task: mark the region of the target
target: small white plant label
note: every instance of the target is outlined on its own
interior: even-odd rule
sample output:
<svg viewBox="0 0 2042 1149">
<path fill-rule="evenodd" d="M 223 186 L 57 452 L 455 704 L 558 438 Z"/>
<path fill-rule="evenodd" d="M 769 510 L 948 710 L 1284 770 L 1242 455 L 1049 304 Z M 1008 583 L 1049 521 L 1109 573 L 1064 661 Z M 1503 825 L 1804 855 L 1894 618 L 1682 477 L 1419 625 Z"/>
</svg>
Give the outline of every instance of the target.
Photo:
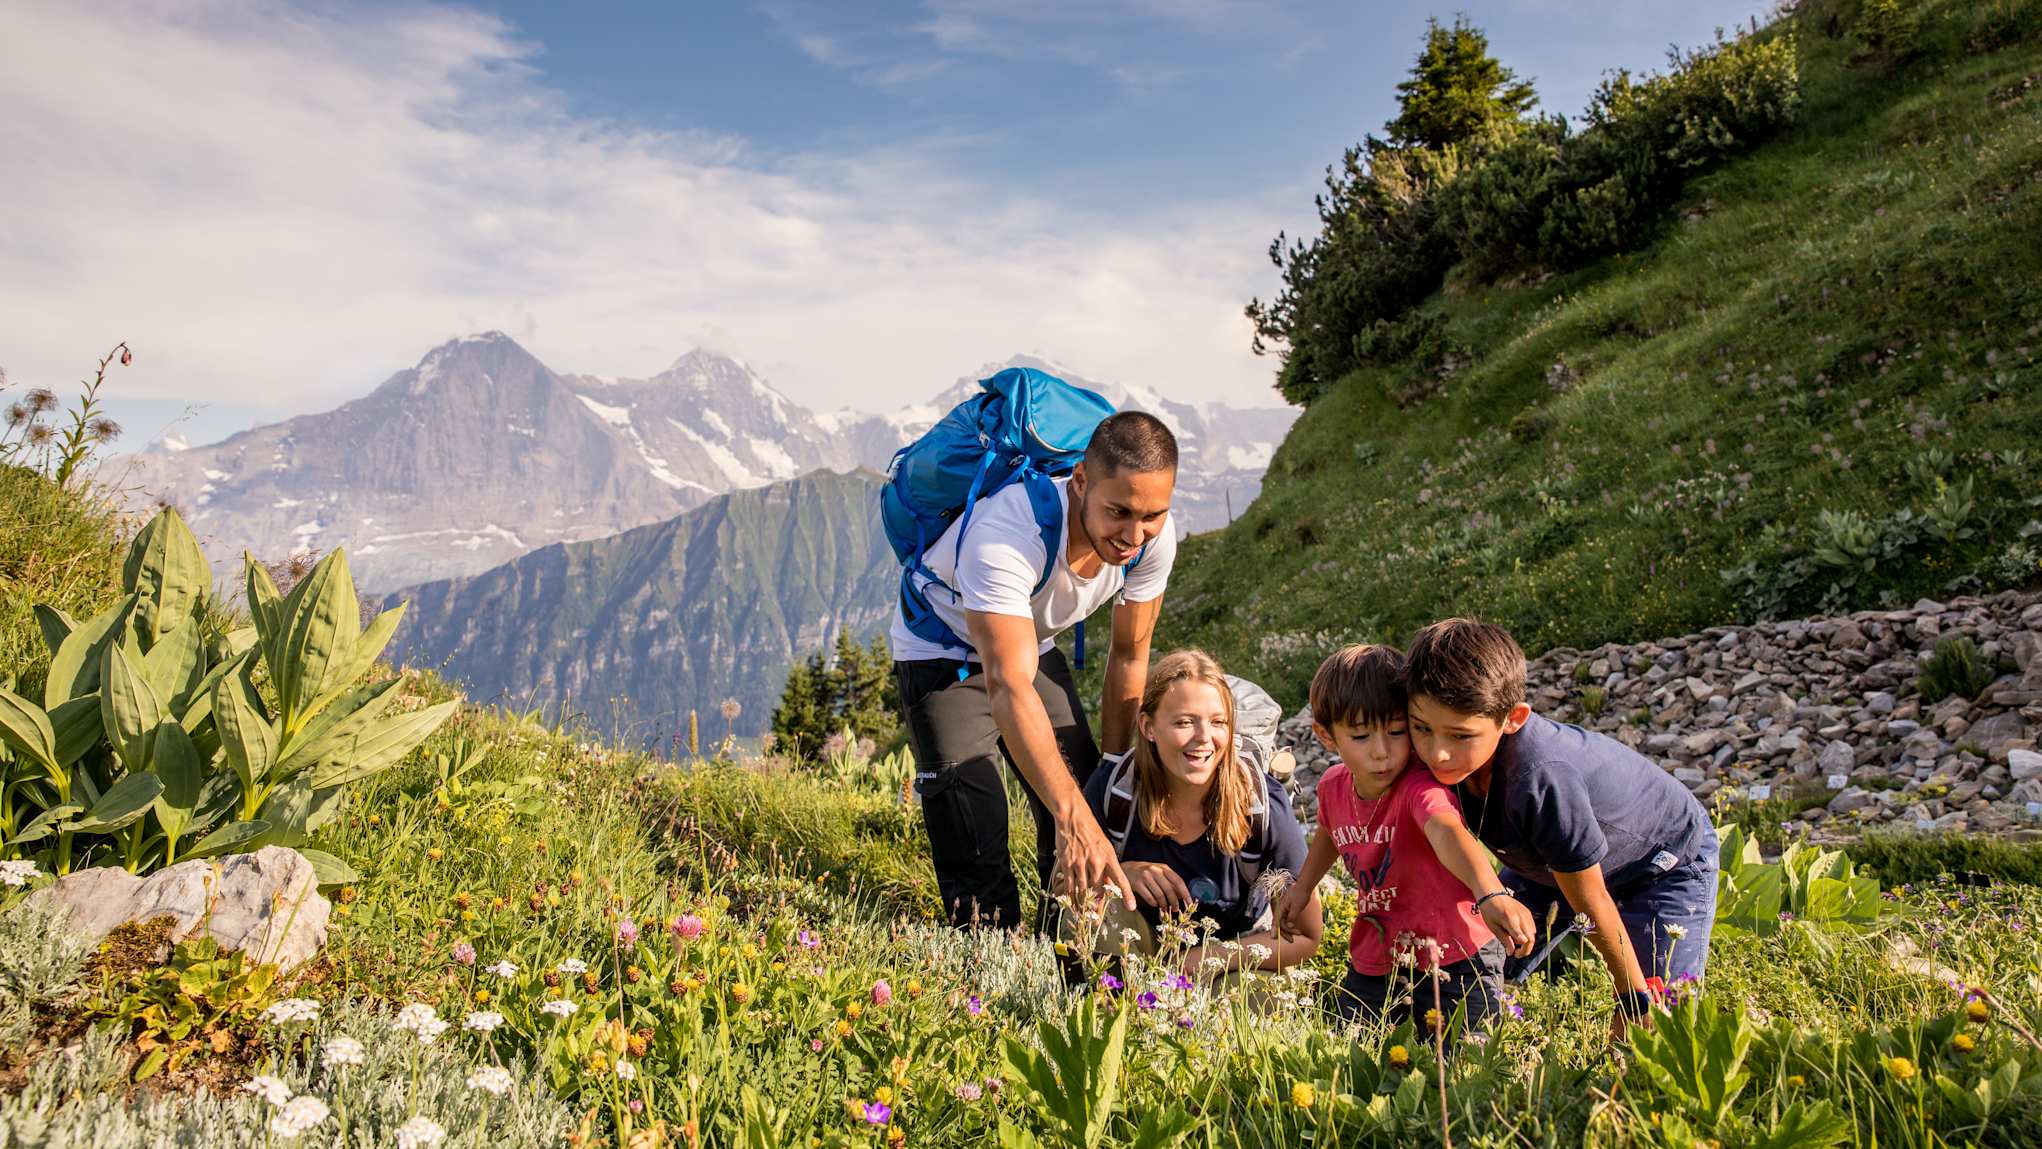
<svg viewBox="0 0 2042 1149">
<path fill-rule="evenodd" d="M 2042 819 L 2042 802 L 2028 802 L 2025 807 L 2028 815 L 2035 818 Z"/>
<path fill-rule="evenodd" d="M 1770 799 L 1772 795 L 1772 786 L 1765 784 L 1754 784 L 1747 789 L 1747 797 L 1753 801 L 1765 801 Z"/>
<path fill-rule="evenodd" d="M 1827 788 L 1831 790 L 1843 790 L 1848 784 L 1848 775 L 1843 773 L 1835 773 L 1827 776 L 1826 780 Z"/>
</svg>

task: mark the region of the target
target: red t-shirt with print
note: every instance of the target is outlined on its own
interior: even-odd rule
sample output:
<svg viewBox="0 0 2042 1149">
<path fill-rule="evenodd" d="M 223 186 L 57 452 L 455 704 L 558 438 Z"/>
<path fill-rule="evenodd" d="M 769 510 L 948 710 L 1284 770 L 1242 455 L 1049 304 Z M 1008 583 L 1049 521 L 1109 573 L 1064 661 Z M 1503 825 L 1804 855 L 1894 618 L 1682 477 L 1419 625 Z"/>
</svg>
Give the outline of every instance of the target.
<svg viewBox="0 0 2042 1149">
<path fill-rule="evenodd" d="M 1361 974 L 1381 976 L 1391 972 L 1398 937 L 1407 934 L 1440 942 L 1442 964 L 1451 964 L 1470 957 L 1493 936 L 1473 908 L 1471 892 L 1436 857 L 1424 832 L 1425 823 L 1440 812 L 1460 816 L 1459 804 L 1451 789 L 1438 783 L 1422 765 L 1414 762 L 1375 800 L 1357 796 L 1347 766 L 1335 763 L 1320 779 L 1317 790 L 1320 828 L 1331 836 L 1340 857 L 1359 888 L 1359 911 L 1350 939 L 1350 961 Z M 1428 951 L 1420 945 L 1417 959 L 1420 966 L 1432 965 Z"/>
</svg>

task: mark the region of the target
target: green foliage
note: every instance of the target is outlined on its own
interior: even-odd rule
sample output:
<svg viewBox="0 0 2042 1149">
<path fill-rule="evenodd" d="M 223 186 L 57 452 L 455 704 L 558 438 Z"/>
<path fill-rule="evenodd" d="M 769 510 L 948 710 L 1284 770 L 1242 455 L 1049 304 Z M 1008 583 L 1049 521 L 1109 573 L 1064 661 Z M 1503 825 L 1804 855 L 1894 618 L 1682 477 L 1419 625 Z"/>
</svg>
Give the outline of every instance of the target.
<svg viewBox="0 0 2042 1149">
<path fill-rule="evenodd" d="M 1696 994 L 1654 1020 L 1650 1027 L 1635 1027 L 1629 1036 L 1635 1064 L 1654 1089 L 1707 1131 L 1724 1128 L 1737 1099 L 1751 1080 L 1744 1066 L 1755 1036 L 1741 1008 L 1722 1009 L 1714 999 Z"/>
<path fill-rule="evenodd" d="M 138 1081 L 165 1071 L 176 1072 L 191 1055 L 229 1050 L 251 1031 L 258 1016 L 273 1000 L 278 967 L 253 962 L 240 950 L 223 950 L 209 934 L 175 944 L 166 963 L 122 976 L 105 978 L 87 1008 L 88 1013 L 109 1019 L 132 1035 L 142 1056 L 133 1074 Z"/>
<path fill-rule="evenodd" d="M 1977 698 L 1996 676 L 1994 667 L 1985 660 L 1976 643 L 1966 635 L 1938 640 L 1930 657 L 1923 665 L 1917 680 L 1917 687 L 1923 705 L 1932 705 L 1952 696 L 1970 700 Z"/>
<path fill-rule="evenodd" d="M 1400 85 L 1404 112 L 1387 127 L 1389 142 L 1368 138 L 1328 171 L 1317 237 L 1290 244 L 1280 235 L 1269 250 L 1285 284 L 1273 301 L 1249 303 L 1256 352 L 1283 351 L 1277 386 L 1289 402 L 1309 404 L 1342 375 L 1421 341 L 1404 334 L 1405 316 L 1432 294 L 1457 260 L 1475 280 L 1521 270 L 1571 268 L 1636 245 L 1681 193 L 1688 179 L 1778 132 L 1797 117 L 1801 92 L 1792 30 L 1730 40 L 1671 58 L 1666 75 L 1636 80 L 1621 71 L 1599 88 L 1580 136 L 1570 136 L 1565 118 L 1522 119 L 1535 97 L 1489 56 L 1480 33 L 1459 20 L 1451 30 L 1432 24 L 1426 49 L 1411 79 Z"/>
<path fill-rule="evenodd" d="M 1866 833 L 1846 849 L 1862 869 L 1875 874 L 1886 888 L 1932 883 L 1941 875 L 1960 875 L 1975 880 L 2019 883 L 2042 888 L 2042 843 L 2021 843 L 1979 835 L 1926 834 L 1902 831 L 1877 831 Z"/>
<path fill-rule="evenodd" d="M 1037 1048 L 1011 1036 L 1003 1043 L 1007 1065 L 1025 1087 L 1053 1130 L 1053 1144 L 1078 1149 L 1096 1149 L 1103 1142 L 1119 1098 L 1123 1057 L 1131 1011 L 1126 1002 L 1112 1009 L 1102 1028 L 1096 998 L 1083 998 L 1062 1022 L 1045 1020 L 1037 1024 Z"/>
<path fill-rule="evenodd" d="M 72 616 L 94 613 L 118 594 L 121 552 L 114 511 L 87 487 L 61 487 L 29 468 L 0 465 L 0 682 L 25 695 L 39 696 L 47 657 L 44 627 L 38 620 L 37 603 Z"/>
<path fill-rule="evenodd" d="M 898 725 L 898 699 L 890 654 L 883 637 L 865 645 L 841 631 L 832 654 L 814 653 L 791 669 L 770 722 L 777 752 L 816 764 L 840 756 L 868 740 L 877 743 L 894 738 Z"/>
<path fill-rule="evenodd" d="M 1817 849 L 1798 842 L 1789 845 L 1776 863 L 1764 862 L 1757 842 L 1747 837 L 1739 826 L 1718 826 L 1721 853 L 1716 923 L 1767 935 L 1797 921 L 1834 926 L 1864 925 L 1876 919 L 1885 908 L 1877 880 L 1859 875 L 1850 857 L 1842 850 Z"/>
<path fill-rule="evenodd" d="M 1497 125 L 1515 122 L 1538 102 L 1534 89 L 1489 54 L 1487 36 L 1459 15 L 1450 28 L 1428 17 L 1425 43 L 1407 79 L 1398 83 L 1399 115 L 1386 126 L 1393 144 L 1440 150 L 1474 139 Z"/>
<path fill-rule="evenodd" d="M 60 874 L 99 854 L 133 871 L 265 845 L 305 846 L 308 834 L 332 817 L 346 785 L 390 768 L 453 712 L 455 701 L 398 713 L 400 678 L 361 687 L 403 611 L 387 611 L 364 630 L 343 553 L 331 553 L 283 597 L 260 565 L 249 560 L 248 598 L 255 625 L 223 633 L 213 628 L 211 572 L 196 540 L 173 509 L 153 517 L 131 543 L 120 576 L 125 597 L 82 622 L 45 603 L 36 608 L 50 654 L 40 703 L 0 689 L 0 745 L 7 753 L 5 783 L 0 788 L 0 847 L 11 857 L 34 856 Z M 324 878 L 341 881 L 346 871 L 319 851 L 307 851 Z"/>
</svg>

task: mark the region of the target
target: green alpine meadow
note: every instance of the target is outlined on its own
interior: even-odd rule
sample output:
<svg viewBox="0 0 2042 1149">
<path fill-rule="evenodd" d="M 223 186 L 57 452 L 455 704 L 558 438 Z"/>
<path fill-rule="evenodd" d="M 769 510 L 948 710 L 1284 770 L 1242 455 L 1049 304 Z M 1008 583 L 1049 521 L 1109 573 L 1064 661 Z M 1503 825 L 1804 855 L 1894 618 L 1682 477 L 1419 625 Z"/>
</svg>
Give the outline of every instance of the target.
<svg viewBox="0 0 2042 1149">
<path fill-rule="evenodd" d="M 1274 289 L 1238 302 L 1274 395 L 1299 410 L 1267 465 L 1215 471 L 1203 498 L 1253 471 L 1260 493 L 1183 537 L 1152 646 L 1200 649 L 1269 694 L 1270 793 L 1311 832 L 1331 762 L 1306 702 L 1321 662 L 1353 642 L 1409 644 L 1420 627 L 1455 615 L 1501 624 L 1530 655 L 1531 708 L 1665 765 L 1704 810 L 1719 849 L 1705 976 L 1658 984 L 1630 1022 L 1588 916 L 1554 914 L 1533 970 L 1503 986 L 1494 1018 L 1470 1017 L 1415 958 L 1386 974 L 1409 1019 L 1342 1020 L 1354 932 L 1383 927 L 1343 868 L 1316 886 L 1323 936 L 1274 971 L 1219 973 L 1246 945 L 1193 907 L 1158 914 L 1153 954 L 1107 952 L 1030 923 L 1065 914 L 1097 932 L 1120 891 L 1043 889 L 1028 790 L 1002 773 L 1022 928 L 948 925 L 918 763 L 886 639 L 902 590 L 879 495 L 890 480 L 863 466 L 797 468 L 790 452 L 741 427 L 687 471 L 659 444 L 709 441 L 684 421 L 717 383 L 768 412 L 784 405 L 746 366 L 665 394 L 660 441 L 620 396 L 656 394 L 648 381 L 554 376 L 499 333 L 462 377 L 476 395 L 516 364 L 536 398 L 475 416 L 551 465 L 539 416 L 627 445 L 572 466 L 576 500 L 620 516 L 646 490 L 660 517 L 600 538 L 549 521 L 502 521 L 555 471 L 493 477 L 486 530 L 390 529 L 405 563 L 390 570 L 481 572 L 357 586 L 378 542 L 312 546 L 365 505 L 272 487 L 296 448 L 282 431 L 185 498 L 125 489 L 107 397 L 155 367 L 123 342 L 102 358 L 75 397 L 0 381 L 0 1149 L 2017 1149 L 2042 1143 L 2042 0 L 1790 0 L 1658 66 L 1604 73 L 1585 109 L 1550 109 L 1507 44 L 1466 14 L 1428 21 L 1394 92 L 1396 114 L 1326 163 L 1310 234 L 1240 234 Z M 860 100 L 924 74 L 835 29 L 779 48 L 860 79 Z M 746 276 L 782 261 L 811 276 L 801 162 L 774 168 L 776 243 L 747 252 Z M 215 482 L 308 544 L 290 555 L 220 547 Z M 994 5 L 914 9 L 918 35 L 998 47 Z M 1091 64 L 1104 39 L 1004 59 L 987 84 Z M 1116 606 L 1095 612 L 1076 691 L 1089 700 L 1108 677 Z M 429 11 L 415 48 L 510 26 L 492 11 Z M 821 271 L 777 296 L 792 344 L 815 293 L 857 292 Z M 530 47 L 485 69 L 492 85 L 572 62 Z M 861 259 L 907 259 L 897 220 Z M 424 365 L 386 385 L 385 407 L 433 380 Z M 736 166 L 737 136 L 685 139 Z M 463 205 L 485 248 L 504 216 Z M 404 91 L 453 133 L 429 84 Z M 1294 874 L 1250 876 L 1273 905 Z M 1238 685 L 1220 717 L 1247 732 Z"/>
</svg>

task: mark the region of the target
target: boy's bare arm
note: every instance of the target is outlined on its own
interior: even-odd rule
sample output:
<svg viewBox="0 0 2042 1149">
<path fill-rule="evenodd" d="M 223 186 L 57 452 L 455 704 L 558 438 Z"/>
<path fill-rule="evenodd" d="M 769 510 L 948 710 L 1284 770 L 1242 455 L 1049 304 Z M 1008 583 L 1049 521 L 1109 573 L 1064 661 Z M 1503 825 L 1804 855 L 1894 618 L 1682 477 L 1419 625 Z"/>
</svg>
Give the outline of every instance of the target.
<svg viewBox="0 0 2042 1149">
<path fill-rule="evenodd" d="M 1444 867 L 1466 886 L 1474 898 L 1483 899 L 1494 892 L 1501 895 L 1483 901 L 1480 912 L 1491 931 L 1510 953 L 1517 956 L 1528 956 L 1535 944 L 1536 924 L 1530 912 L 1508 892 L 1488 862 L 1479 844 L 1458 816 L 1449 812 L 1433 814 L 1424 825 L 1424 831 L 1436 857 Z"/>
<path fill-rule="evenodd" d="M 1580 871 L 1570 872 L 1554 871 L 1553 875 L 1566 902 L 1588 918 L 1593 928 L 1587 935 L 1589 942 L 1600 953 L 1609 969 L 1619 995 L 1647 990 L 1647 980 L 1618 911 L 1606 887 L 1600 864 Z"/>
</svg>

